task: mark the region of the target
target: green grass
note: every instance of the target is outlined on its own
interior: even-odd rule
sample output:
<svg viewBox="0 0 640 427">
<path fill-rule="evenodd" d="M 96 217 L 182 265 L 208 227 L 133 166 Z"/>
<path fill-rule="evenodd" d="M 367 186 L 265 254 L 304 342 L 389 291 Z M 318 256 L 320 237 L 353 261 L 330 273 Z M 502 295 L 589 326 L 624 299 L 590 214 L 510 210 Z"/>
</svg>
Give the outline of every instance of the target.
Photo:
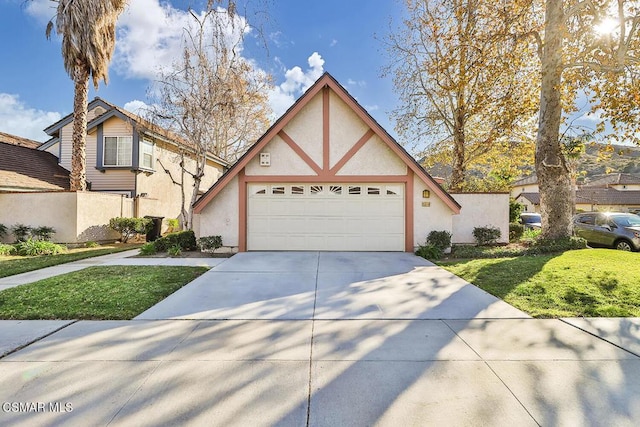
<svg viewBox="0 0 640 427">
<path fill-rule="evenodd" d="M 84 319 L 105 320 L 109 319 L 124 320 L 133 318 L 205 272 L 208 268 L 200 267 L 136 266 L 97 266 L 4 290 L 0 294 L 0 319 Z"/>
<path fill-rule="evenodd" d="M 116 245 L 103 246 L 95 248 L 82 248 L 72 249 L 65 253 L 56 255 L 34 256 L 27 257 L 23 256 L 0 256 L 0 278 L 36 270 L 43 268 L 103 255 L 120 252 L 140 247 L 140 244 L 120 244 Z"/>
<path fill-rule="evenodd" d="M 637 267 L 640 254 L 606 249 L 571 250 L 559 255 L 525 256 L 512 258 L 482 259 L 446 262 L 440 263 L 442 267 L 535 317 L 547 318 L 564 317 L 640 317 L 640 271 Z"/>
</svg>

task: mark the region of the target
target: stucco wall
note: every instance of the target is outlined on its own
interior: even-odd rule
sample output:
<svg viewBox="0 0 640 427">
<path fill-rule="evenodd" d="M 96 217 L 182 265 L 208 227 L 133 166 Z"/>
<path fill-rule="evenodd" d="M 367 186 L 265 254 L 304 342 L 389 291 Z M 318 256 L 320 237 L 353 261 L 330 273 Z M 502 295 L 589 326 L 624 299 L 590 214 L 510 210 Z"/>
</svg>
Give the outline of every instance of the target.
<svg viewBox="0 0 640 427">
<path fill-rule="evenodd" d="M 259 154 L 252 159 L 246 166 L 245 170 L 246 176 L 267 175 L 316 175 L 315 171 L 286 143 L 280 137 L 276 136 L 261 151 L 261 153 L 270 153 L 270 166 L 260 166 Z"/>
<path fill-rule="evenodd" d="M 316 164 L 322 165 L 323 161 L 323 149 L 322 94 L 313 98 L 287 125 L 284 130 L 306 153 Z"/>
<path fill-rule="evenodd" d="M 375 134 L 336 174 L 348 176 L 359 175 L 405 175 L 407 172 L 407 165 Z"/>
<path fill-rule="evenodd" d="M 472 230 L 476 227 L 493 226 L 500 228 L 501 233 L 501 237 L 498 242 L 508 243 L 509 237 L 509 194 L 505 193 L 459 193 L 457 194 L 451 194 L 462 207 L 460 214 L 453 216 L 453 231 L 452 244 L 475 243 Z"/>
<path fill-rule="evenodd" d="M 65 192 L 44 192 L 40 193 L 0 193 L 0 223 L 10 227 L 18 223 L 33 227 L 46 226 L 53 227 L 56 231 L 53 237 L 53 242 L 64 243 L 74 243 L 90 241 L 113 240 L 118 239 L 119 235 L 108 228 L 109 219 L 118 216 L 131 216 L 133 200 L 118 195 L 87 192 L 83 193 Z M 5 241 L 12 241 L 14 236 L 6 236 Z"/>
<path fill-rule="evenodd" d="M 224 246 L 239 246 L 239 202 L 238 198 L 239 188 L 239 182 L 236 176 L 229 183 L 204 209 L 201 214 L 195 215 L 194 228 L 197 237 L 221 235 Z"/>
<path fill-rule="evenodd" d="M 427 235 L 432 231 L 447 231 L 452 232 L 452 218 L 455 217 L 452 213 L 450 208 L 440 199 L 431 192 L 430 197 L 426 199 L 422 197 L 423 190 L 429 189 L 425 183 L 418 177 L 414 175 L 414 188 L 413 192 L 414 208 L 414 247 L 425 243 Z M 422 206 L 422 202 L 430 204 L 428 206 Z"/>
<path fill-rule="evenodd" d="M 537 193 L 539 192 L 539 188 L 538 184 L 526 184 L 528 185 L 524 185 L 513 187 L 510 192 L 511 196 L 512 197 L 516 197 L 522 193 Z"/>
<path fill-rule="evenodd" d="M 331 92 L 330 96 L 329 111 L 330 125 L 329 132 L 331 145 L 329 158 L 330 162 L 330 167 L 333 167 L 358 141 L 369 129 L 369 128 L 348 105 L 343 102 L 335 93 Z M 318 97 L 323 96 L 319 93 Z"/>
</svg>

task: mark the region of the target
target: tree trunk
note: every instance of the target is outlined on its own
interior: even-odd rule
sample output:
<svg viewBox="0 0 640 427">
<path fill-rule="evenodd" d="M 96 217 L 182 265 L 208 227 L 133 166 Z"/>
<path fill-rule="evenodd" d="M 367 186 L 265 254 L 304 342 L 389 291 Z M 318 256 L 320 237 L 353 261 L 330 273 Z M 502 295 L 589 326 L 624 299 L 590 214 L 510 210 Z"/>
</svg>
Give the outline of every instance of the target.
<svg viewBox="0 0 640 427">
<path fill-rule="evenodd" d="M 539 123 L 536 144 L 535 164 L 539 187 L 542 222 L 542 237 L 553 239 L 571 236 L 571 212 L 572 214 L 570 175 L 560 145 L 559 134 L 562 112 L 561 94 L 560 90 L 562 78 L 562 48 L 564 25 L 563 0 L 547 0 L 546 4 L 545 25 L 545 38 L 542 56 L 542 80 L 540 104 Z"/>
<path fill-rule="evenodd" d="M 455 119 L 455 128 L 453 137 L 454 141 L 453 156 L 453 165 L 452 176 L 449 188 L 450 191 L 454 192 L 458 192 L 462 191 L 465 178 L 465 141 L 464 124 L 461 118 L 461 114 L 457 113 Z"/>
<path fill-rule="evenodd" d="M 74 103 L 72 143 L 71 173 L 70 176 L 70 191 L 86 191 L 86 143 L 87 121 L 87 111 L 89 72 L 88 68 L 82 64 L 77 64 L 75 69 L 74 82 Z"/>
</svg>

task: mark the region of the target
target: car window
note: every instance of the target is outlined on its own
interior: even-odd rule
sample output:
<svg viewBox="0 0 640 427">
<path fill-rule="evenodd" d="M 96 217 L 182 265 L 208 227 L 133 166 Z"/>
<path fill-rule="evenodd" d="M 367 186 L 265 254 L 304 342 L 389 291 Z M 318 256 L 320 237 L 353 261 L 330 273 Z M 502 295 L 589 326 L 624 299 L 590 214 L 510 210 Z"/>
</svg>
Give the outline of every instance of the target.
<svg viewBox="0 0 640 427">
<path fill-rule="evenodd" d="M 578 216 L 577 222 L 581 224 L 594 225 L 595 219 L 594 215 L 583 215 L 579 217 Z"/>
<path fill-rule="evenodd" d="M 627 227 L 640 226 L 640 216 L 636 215 L 620 215 L 622 216 L 617 216 L 613 218 L 613 221 L 619 226 L 623 227 Z"/>
<path fill-rule="evenodd" d="M 541 216 L 537 215 L 526 215 L 521 217 L 522 222 L 526 224 L 537 223 L 541 223 Z"/>
<path fill-rule="evenodd" d="M 596 225 L 601 226 L 610 224 L 609 223 L 609 218 L 602 214 L 598 214 L 596 218 Z"/>
</svg>

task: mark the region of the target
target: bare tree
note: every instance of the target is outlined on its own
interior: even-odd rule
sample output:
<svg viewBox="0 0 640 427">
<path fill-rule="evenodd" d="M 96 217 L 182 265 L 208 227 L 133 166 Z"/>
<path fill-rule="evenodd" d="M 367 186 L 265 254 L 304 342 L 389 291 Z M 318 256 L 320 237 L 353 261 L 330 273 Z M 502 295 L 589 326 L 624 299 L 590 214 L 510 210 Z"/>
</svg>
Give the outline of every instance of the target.
<svg viewBox="0 0 640 427">
<path fill-rule="evenodd" d="M 91 76 L 96 90 L 100 80 L 108 82 L 108 68 L 115 46 L 116 21 L 126 5 L 126 0 L 59 0 L 55 25 L 57 33 L 62 36 L 62 53 L 65 69 L 74 82 L 74 100 L 73 115 L 74 119 L 72 139 L 72 167 L 70 177 L 70 190 L 75 191 L 86 191 L 86 145 L 88 84 Z M 54 25 L 50 20 L 45 35 L 49 38 Z"/>
<path fill-rule="evenodd" d="M 232 162 L 244 153 L 268 127 L 271 112 L 268 102 L 268 92 L 271 82 L 270 76 L 254 68 L 250 62 L 241 55 L 245 35 L 251 30 L 247 20 L 235 13 L 235 5 L 230 1 L 226 9 L 214 6 L 213 0 L 200 15 L 189 9 L 193 24 L 185 30 L 185 44 L 182 58 L 168 70 L 163 71 L 152 94 L 152 115 L 155 122 L 168 128 L 184 138 L 180 151 L 181 180 L 177 182 L 182 186 L 183 198 L 181 210 L 184 228 L 192 228 L 192 206 L 197 199 L 201 183 L 206 172 L 207 157 L 212 154 Z M 186 176 L 193 178 L 193 187 L 189 201 L 185 196 Z"/>
</svg>

